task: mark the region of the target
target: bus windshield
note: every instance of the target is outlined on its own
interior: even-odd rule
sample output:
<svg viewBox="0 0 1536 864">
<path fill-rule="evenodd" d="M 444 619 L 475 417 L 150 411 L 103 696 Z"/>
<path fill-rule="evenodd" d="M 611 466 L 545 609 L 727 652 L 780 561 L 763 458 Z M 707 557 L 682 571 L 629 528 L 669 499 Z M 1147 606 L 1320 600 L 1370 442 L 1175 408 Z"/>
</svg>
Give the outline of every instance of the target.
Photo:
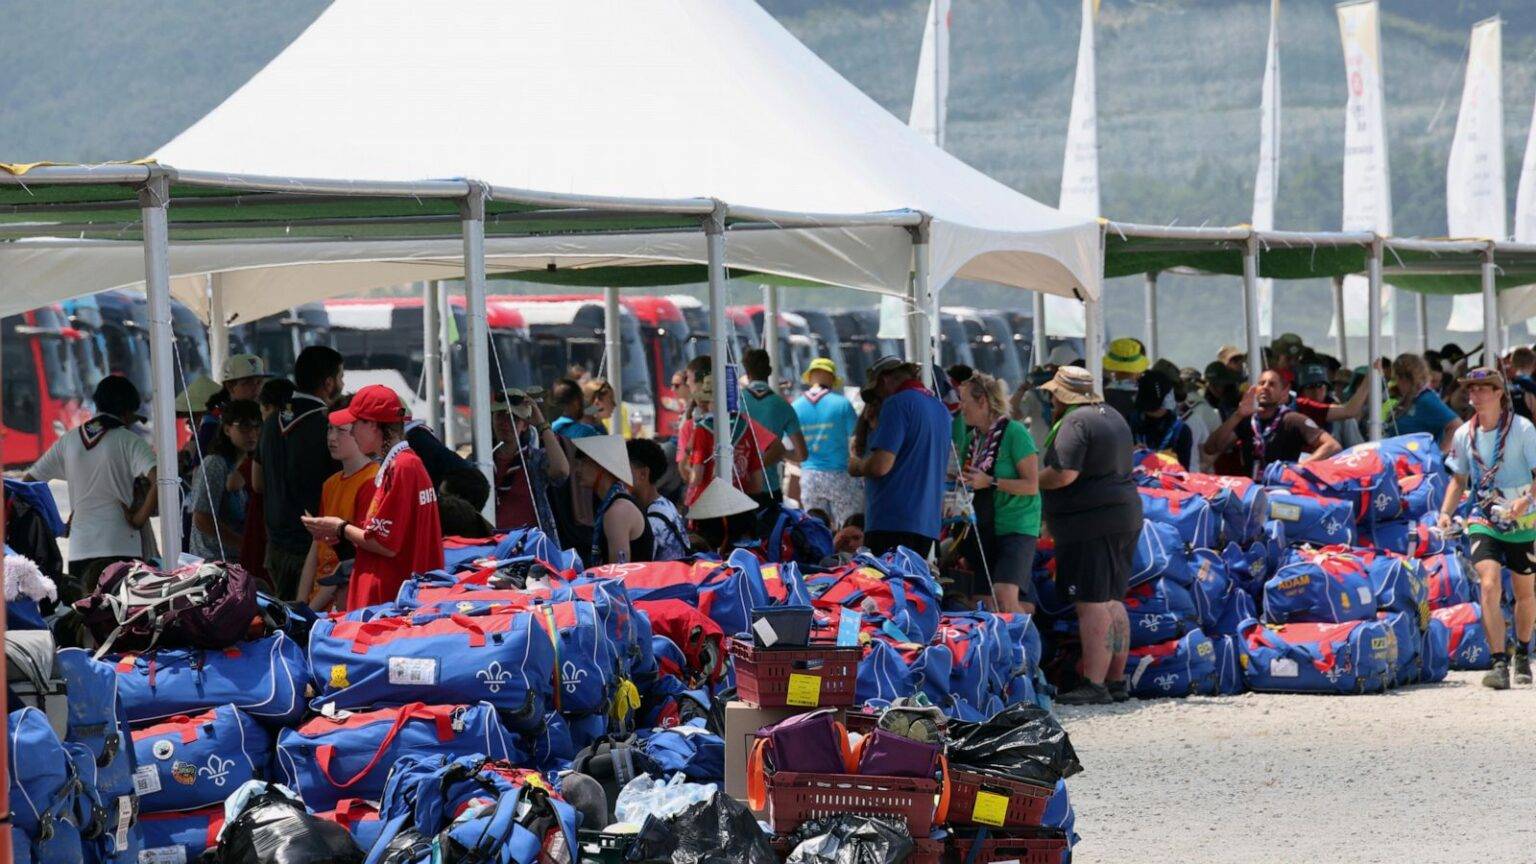
<svg viewBox="0 0 1536 864">
<path fill-rule="evenodd" d="M 494 381 L 500 375 L 503 389 L 508 388 L 526 389 L 535 385 L 531 371 L 530 345 L 528 339 L 524 336 L 503 330 L 491 331 L 491 341 L 493 352 L 491 366 L 491 376 Z"/>
<path fill-rule="evenodd" d="M 50 396 L 59 400 L 84 399 L 76 365 L 72 345 L 61 333 L 67 323 L 61 313 L 54 309 L 45 307 L 33 311 L 40 332 L 39 341 L 44 368 L 44 374 Z"/>
</svg>

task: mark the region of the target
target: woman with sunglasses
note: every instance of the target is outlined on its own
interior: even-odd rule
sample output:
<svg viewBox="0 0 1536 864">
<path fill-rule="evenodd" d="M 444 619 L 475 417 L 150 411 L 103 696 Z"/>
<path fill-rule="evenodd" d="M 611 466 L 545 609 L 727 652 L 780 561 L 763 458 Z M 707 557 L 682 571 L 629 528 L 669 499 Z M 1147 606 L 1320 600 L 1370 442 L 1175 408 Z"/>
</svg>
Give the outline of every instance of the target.
<svg viewBox="0 0 1536 864">
<path fill-rule="evenodd" d="M 1480 583 L 1484 627 L 1493 657 L 1493 668 L 1483 677 L 1483 686 L 1498 690 L 1509 689 L 1511 682 L 1502 599 L 1502 568 L 1510 569 L 1515 596 L 1514 684 L 1532 684 L 1529 649 L 1536 618 L 1536 512 L 1532 507 L 1533 480 L 1536 476 L 1536 425 L 1514 413 L 1503 374 L 1493 369 L 1484 367 L 1471 370 L 1460 379 L 1476 414 L 1456 431 L 1445 463 L 1453 474 L 1437 522 L 1442 531 L 1450 529 L 1464 491 L 1469 494 L 1473 512 L 1466 525 L 1471 541 L 1471 558 Z"/>
<path fill-rule="evenodd" d="M 249 492 L 241 468 L 258 446 L 262 421 L 260 405 L 253 400 L 231 400 L 220 408 L 218 428 L 208 452 L 192 476 L 189 507 L 192 513 L 189 552 L 210 560 L 238 560 L 241 551 Z"/>
</svg>

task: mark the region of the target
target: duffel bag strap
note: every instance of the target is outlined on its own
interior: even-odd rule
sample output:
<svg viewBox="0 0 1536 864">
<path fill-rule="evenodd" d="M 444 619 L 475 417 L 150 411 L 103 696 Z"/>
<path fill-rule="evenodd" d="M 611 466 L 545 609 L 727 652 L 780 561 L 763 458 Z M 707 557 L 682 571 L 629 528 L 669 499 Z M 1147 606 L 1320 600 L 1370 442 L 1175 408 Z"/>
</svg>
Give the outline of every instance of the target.
<svg viewBox="0 0 1536 864">
<path fill-rule="evenodd" d="M 755 811 L 763 811 L 766 806 L 767 797 L 766 790 L 766 751 L 769 739 L 761 736 L 752 743 L 746 768 L 746 777 L 749 807 Z"/>
<path fill-rule="evenodd" d="M 449 617 L 452 622 L 469 631 L 469 647 L 483 647 L 486 642 L 486 634 L 481 624 L 470 617 L 460 613 L 455 613 Z"/>
<path fill-rule="evenodd" d="M 407 722 L 412 719 L 429 719 L 434 721 L 439 742 L 444 743 L 453 739 L 452 717 L 449 712 L 439 706 L 429 707 L 419 702 L 403 706 L 399 709 L 395 720 L 366 766 L 348 780 L 340 781 L 333 777 L 330 770 L 330 764 L 334 754 L 334 744 L 317 745 L 315 753 L 317 764 L 326 780 L 339 789 L 350 788 L 370 773 L 376 767 Z"/>
<path fill-rule="evenodd" d="M 557 713 L 561 711 L 563 683 L 562 678 L 562 662 L 560 658 L 560 644 L 558 631 L 552 606 L 544 605 L 541 610 L 547 624 L 546 629 L 551 641 L 554 655 L 553 672 L 553 682 L 554 708 Z"/>
<path fill-rule="evenodd" d="M 988 837 L 989 832 L 987 826 L 981 826 L 976 832 L 965 860 L 964 864 L 976 864 Z"/>
<path fill-rule="evenodd" d="M 940 824 L 948 824 L 952 790 L 950 766 L 947 760 L 947 754 L 941 752 L 939 756 L 940 772 L 940 793 L 935 812 L 935 821 Z"/>
</svg>

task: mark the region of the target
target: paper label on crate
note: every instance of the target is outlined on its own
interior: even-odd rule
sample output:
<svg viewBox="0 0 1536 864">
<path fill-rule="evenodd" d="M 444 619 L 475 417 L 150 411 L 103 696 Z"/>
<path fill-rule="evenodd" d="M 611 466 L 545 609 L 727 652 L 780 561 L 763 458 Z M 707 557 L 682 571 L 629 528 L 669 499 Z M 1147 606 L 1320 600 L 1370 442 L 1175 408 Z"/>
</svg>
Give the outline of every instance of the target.
<svg viewBox="0 0 1536 864">
<path fill-rule="evenodd" d="M 765 618 L 761 618 L 754 623 L 752 627 L 754 633 L 763 647 L 767 648 L 771 648 L 779 641 L 779 637 L 769 620 Z"/>
<path fill-rule="evenodd" d="M 862 616 L 857 610 L 843 609 L 840 614 L 836 643 L 837 647 L 858 647 L 862 625 Z"/>
<path fill-rule="evenodd" d="M 156 766 L 151 764 L 138 767 L 133 774 L 134 794 L 141 797 L 161 791 L 161 783 Z"/>
<path fill-rule="evenodd" d="M 1288 658 L 1273 658 L 1270 663 L 1269 673 L 1273 677 L 1283 677 L 1292 678 L 1299 677 L 1299 666 L 1296 660 Z"/>
<path fill-rule="evenodd" d="M 186 864 L 187 858 L 185 847 L 178 845 L 142 849 L 139 853 L 138 864 Z"/>
<path fill-rule="evenodd" d="M 795 707 L 819 707 L 822 680 L 819 676 L 796 673 L 791 673 L 789 677 L 786 704 Z"/>
<path fill-rule="evenodd" d="M 970 821 L 984 825 L 1000 827 L 1005 824 L 1009 800 L 1008 796 L 985 791 L 979 790 L 976 796 Z"/>
<path fill-rule="evenodd" d="M 123 851 L 127 847 L 129 831 L 133 823 L 134 807 L 133 797 L 128 795 L 118 796 L 118 815 L 114 849 Z"/>
<path fill-rule="evenodd" d="M 389 685 L 412 686 L 435 686 L 438 680 L 438 660 L 434 658 L 390 657 L 388 663 L 388 681 Z"/>
</svg>

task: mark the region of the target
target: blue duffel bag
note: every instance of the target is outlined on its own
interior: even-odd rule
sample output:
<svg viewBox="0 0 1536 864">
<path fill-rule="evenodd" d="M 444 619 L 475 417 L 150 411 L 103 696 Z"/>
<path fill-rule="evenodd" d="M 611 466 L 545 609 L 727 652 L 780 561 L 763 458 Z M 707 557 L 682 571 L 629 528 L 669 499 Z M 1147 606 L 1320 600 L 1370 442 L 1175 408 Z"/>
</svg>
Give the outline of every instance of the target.
<svg viewBox="0 0 1536 864">
<path fill-rule="evenodd" d="M 898 650 L 886 642 L 875 638 L 866 647 L 864 656 L 858 665 L 856 683 L 856 704 L 863 704 L 873 701 L 891 702 L 899 698 L 914 696 L 921 688 L 921 678 L 912 671 Z"/>
<path fill-rule="evenodd" d="M 1378 614 L 1378 620 L 1386 624 L 1394 639 L 1397 657 L 1394 683 L 1398 685 L 1412 684 L 1421 680 L 1423 674 L 1422 659 L 1422 642 L 1417 613 L 1397 611 L 1383 611 Z"/>
<path fill-rule="evenodd" d="M 1446 624 L 1431 615 L 1427 626 L 1422 635 L 1421 650 L 1421 665 L 1423 672 L 1421 680 L 1426 683 L 1439 682 L 1444 680 L 1450 668 L 1449 642 L 1450 632 Z"/>
<path fill-rule="evenodd" d="M 224 704 L 232 704 L 258 720 L 277 725 L 293 724 L 304 712 L 309 669 L 302 648 L 280 632 L 264 638 L 236 644 L 221 650 L 187 649 L 159 649 L 141 654 L 126 654 L 110 659 L 118 674 L 119 694 L 129 721 L 135 723 L 180 715 L 196 714 Z"/>
<path fill-rule="evenodd" d="M 11 815 L 12 848 L 32 862 L 52 864 L 76 864 L 84 859 L 82 828 L 89 827 L 89 811 L 81 818 L 81 785 L 73 757 L 56 735 L 46 715 L 36 708 L 24 707 L 9 714 L 7 761 Z"/>
<path fill-rule="evenodd" d="M 1403 505 L 1403 519 L 1414 520 L 1437 514 L 1443 504 L 1448 485 L 1447 475 L 1441 473 L 1435 474 L 1416 474 L 1399 477 L 1398 483 Z"/>
<path fill-rule="evenodd" d="M 1127 584 L 1134 586 L 1162 578 L 1168 578 L 1186 587 L 1191 585 L 1192 579 L 1186 547 L 1177 527 L 1169 523 L 1145 520 L 1133 554 L 1131 574 Z"/>
<path fill-rule="evenodd" d="M 1447 541 L 1435 525 L 1435 514 L 1429 514 L 1418 519 L 1399 519 L 1379 522 L 1371 526 L 1362 526 L 1359 540 L 1360 544 L 1384 551 L 1415 558 L 1422 558 L 1440 554 L 1460 548 L 1456 541 Z"/>
<path fill-rule="evenodd" d="M 137 864 L 142 843 L 141 835 L 134 821 L 137 808 L 132 796 L 104 797 L 99 792 L 102 786 L 95 755 L 85 744 L 67 741 L 63 744 L 71 758 L 80 784 L 75 812 L 81 827 L 83 864 Z"/>
<path fill-rule="evenodd" d="M 1269 501 L 1269 519 L 1283 523 L 1285 540 L 1291 544 L 1311 544 L 1317 546 L 1338 545 L 1355 545 L 1355 517 L 1352 504 L 1347 501 L 1301 493 L 1278 487 L 1270 487 L 1265 491 Z"/>
<path fill-rule="evenodd" d="M 235 790 L 248 781 L 266 778 L 272 758 L 272 738 L 268 731 L 235 706 L 225 705 L 192 717 L 179 716 L 140 728 L 131 733 L 138 763 L 146 767 L 139 778 L 140 807 L 147 812 L 192 810 L 220 804 Z"/>
<path fill-rule="evenodd" d="M 406 755 L 458 757 L 482 753 L 496 759 L 515 761 L 526 759 L 498 721 L 495 706 L 482 702 L 468 705 L 413 705 L 362 712 L 340 711 L 331 716 L 317 716 L 296 729 L 284 729 L 278 737 L 277 760 L 286 785 L 296 791 L 311 810 L 331 810 L 344 798 L 378 799 L 393 765 Z"/>
<path fill-rule="evenodd" d="M 1351 551 L 1365 562 L 1378 610 L 1409 612 L 1417 623 L 1428 619 L 1428 583 L 1422 566 L 1418 560 L 1383 553 L 1369 549 L 1359 549 Z"/>
<path fill-rule="evenodd" d="M 1450 669 L 1461 670 L 1483 670 L 1491 668 L 1492 662 L 1491 648 L 1486 632 L 1481 603 L 1469 602 L 1434 610 L 1431 614 L 1432 618 L 1440 622 L 1447 630 L 1447 647 Z"/>
<path fill-rule="evenodd" d="M 1160 579 L 1129 588 L 1123 601 L 1130 626 L 1130 647 L 1135 648 L 1158 644 L 1175 639 L 1199 627 L 1200 618 L 1195 600 L 1190 591 L 1169 579 Z"/>
<path fill-rule="evenodd" d="M 1197 629 L 1180 638 L 1156 645 L 1131 649 L 1126 662 L 1125 677 L 1131 693 L 1138 698 L 1181 697 L 1193 694 L 1209 694 L 1217 689 L 1217 660 L 1215 647 L 1209 637 Z"/>
<path fill-rule="evenodd" d="M 1197 493 L 1178 490 L 1142 487 L 1137 489 L 1141 497 L 1145 519 L 1150 522 L 1173 525 L 1177 530 L 1184 544 L 1197 548 L 1209 548 L 1216 545 L 1222 525 L 1218 514 L 1206 500 Z"/>
<path fill-rule="evenodd" d="M 194 862 L 207 850 L 216 846 L 218 836 L 224 824 L 224 809 L 222 805 L 194 811 L 144 814 L 139 818 L 143 842 L 140 864 L 171 864 L 175 862 Z"/>
<path fill-rule="evenodd" d="M 1228 634 L 1213 638 L 1212 643 L 1215 648 L 1217 670 L 1215 691 L 1210 695 L 1239 695 L 1246 690 L 1243 662 L 1238 636 Z"/>
<path fill-rule="evenodd" d="M 1425 577 L 1428 607 L 1433 610 L 1476 601 L 1480 595 L 1478 578 L 1470 561 L 1458 551 L 1422 559 L 1421 566 Z"/>
<path fill-rule="evenodd" d="M 134 794 L 133 775 L 138 766 L 133 749 L 125 708 L 118 696 L 118 675 L 110 665 L 92 659 L 86 650 L 78 648 L 64 648 L 55 653 L 54 671 L 64 682 L 67 695 L 67 714 L 65 741 L 85 745 L 95 757 L 97 790 L 110 809 L 117 810 L 117 799 Z"/>
<path fill-rule="evenodd" d="M 511 611 L 476 616 L 436 614 L 380 617 L 369 621 L 323 620 L 311 630 L 310 657 L 318 693 L 313 702 L 315 709 L 356 709 L 413 703 L 464 704 L 483 700 L 509 712 L 509 721 L 522 725 L 535 723 L 554 706 L 555 647 L 533 613 Z"/>
<path fill-rule="evenodd" d="M 1386 624 L 1376 620 L 1335 623 L 1298 623 L 1268 626 L 1250 618 L 1242 626 L 1240 636 L 1244 641 L 1243 649 L 1249 658 L 1245 672 L 1249 689 L 1264 692 L 1298 692 L 1348 694 L 1383 691 L 1391 684 L 1396 662 L 1395 641 Z"/>
<path fill-rule="evenodd" d="M 691 783 L 724 783 L 725 742 L 718 736 L 709 732 L 703 719 L 696 719 L 668 729 L 639 730 L 635 736 L 643 752 L 652 759 L 668 778 L 681 771 Z"/>
<path fill-rule="evenodd" d="M 557 568 L 579 571 L 584 568 L 580 557 L 572 550 L 562 550 L 538 527 L 507 531 L 490 538 L 444 538 L 444 570 L 449 573 L 478 569 L 521 558 L 532 558 L 544 561 Z"/>
<path fill-rule="evenodd" d="M 1336 622 L 1374 619 L 1376 611 L 1375 595 L 1361 559 L 1346 553 L 1330 552 L 1309 552 L 1282 567 L 1265 585 L 1263 603 L 1265 620 L 1272 623 L 1313 622 Z"/>
</svg>

